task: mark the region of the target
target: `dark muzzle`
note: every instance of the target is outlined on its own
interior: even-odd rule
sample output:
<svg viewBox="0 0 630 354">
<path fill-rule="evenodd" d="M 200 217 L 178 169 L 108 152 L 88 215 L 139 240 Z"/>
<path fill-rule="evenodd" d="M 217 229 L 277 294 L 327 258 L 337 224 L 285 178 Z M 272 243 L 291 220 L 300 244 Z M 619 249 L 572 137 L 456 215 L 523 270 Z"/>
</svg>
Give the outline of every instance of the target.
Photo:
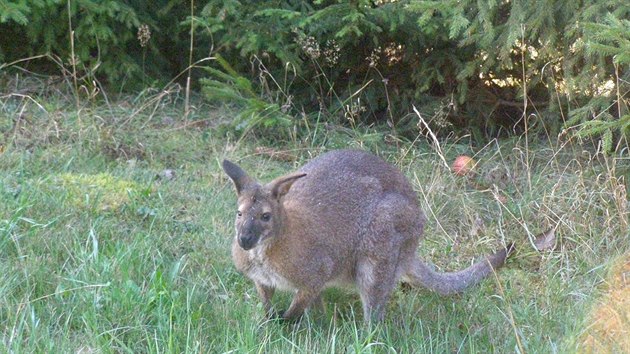
<svg viewBox="0 0 630 354">
<path fill-rule="evenodd" d="M 238 238 L 238 242 L 241 248 L 245 250 L 249 250 L 253 248 L 254 248 L 258 241 L 259 237 L 252 234 L 248 234 L 244 235 L 240 235 Z"/>
</svg>

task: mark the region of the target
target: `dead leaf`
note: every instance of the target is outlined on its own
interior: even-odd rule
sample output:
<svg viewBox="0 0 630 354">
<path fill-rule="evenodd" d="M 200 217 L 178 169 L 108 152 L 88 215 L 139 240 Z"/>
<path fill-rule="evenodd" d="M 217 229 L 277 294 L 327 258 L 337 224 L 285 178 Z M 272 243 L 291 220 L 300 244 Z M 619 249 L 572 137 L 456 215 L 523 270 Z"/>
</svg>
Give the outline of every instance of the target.
<svg viewBox="0 0 630 354">
<path fill-rule="evenodd" d="M 536 236 L 534 240 L 534 244 L 537 250 L 540 251 L 554 250 L 556 246 L 555 228 L 553 228 Z"/>
<path fill-rule="evenodd" d="M 162 180 L 169 181 L 175 178 L 175 171 L 174 171 L 171 169 L 164 169 L 159 173 L 157 177 Z"/>
<path fill-rule="evenodd" d="M 477 214 L 474 221 L 470 232 L 470 236 L 474 238 L 483 233 L 485 228 L 484 222 L 482 218 L 478 215 Z"/>
</svg>

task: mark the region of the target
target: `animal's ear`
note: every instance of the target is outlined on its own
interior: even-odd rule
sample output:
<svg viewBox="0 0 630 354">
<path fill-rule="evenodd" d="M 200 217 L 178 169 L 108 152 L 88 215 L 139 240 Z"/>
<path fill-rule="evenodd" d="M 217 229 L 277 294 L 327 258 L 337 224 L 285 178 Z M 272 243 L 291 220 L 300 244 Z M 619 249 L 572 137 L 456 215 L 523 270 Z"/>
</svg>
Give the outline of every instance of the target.
<svg viewBox="0 0 630 354">
<path fill-rule="evenodd" d="M 302 177 L 306 176 L 306 173 L 301 173 L 298 172 L 279 177 L 270 182 L 267 186 L 271 192 L 272 197 L 278 199 L 286 194 L 290 189 L 293 183 Z"/>
<path fill-rule="evenodd" d="M 233 182 L 236 189 L 237 194 L 239 194 L 248 186 L 252 185 L 256 183 L 253 179 L 250 178 L 244 170 L 234 163 L 228 160 L 224 160 L 222 164 L 223 169 Z"/>
</svg>

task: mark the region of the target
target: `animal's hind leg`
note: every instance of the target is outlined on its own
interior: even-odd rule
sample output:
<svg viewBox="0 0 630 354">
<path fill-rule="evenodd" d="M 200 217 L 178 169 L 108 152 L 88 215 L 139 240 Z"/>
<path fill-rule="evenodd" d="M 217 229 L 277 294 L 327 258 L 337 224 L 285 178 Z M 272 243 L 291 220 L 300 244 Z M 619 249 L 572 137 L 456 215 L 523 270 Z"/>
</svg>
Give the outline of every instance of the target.
<svg viewBox="0 0 630 354">
<path fill-rule="evenodd" d="M 359 262 L 357 270 L 357 284 L 362 302 L 364 317 L 365 321 L 383 321 L 384 313 L 389 298 L 397 282 L 394 276 L 396 265 L 392 262 L 388 260 L 380 260 L 368 258 Z"/>
<path fill-rule="evenodd" d="M 400 277 L 404 273 L 408 259 L 415 253 L 419 235 L 415 234 L 422 231 L 418 227 L 418 221 L 421 216 L 417 208 L 401 195 L 395 193 L 391 193 L 384 196 L 371 212 L 371 219 L 362 240 L 361 254 L 357 266 L 356 279 L 363 305 L 364 314 L 367 320 L 382 320 L 387 302 Z"/>
<path fill-rule="evenodd" d="M 291 304 L 287 310 L 283 315 L 283 318 L 289 320 L 293 320 L 297 319 L 303 315 L 305 309 L 309 307 L 314 301 L 321 301 L 320 292 L 318 289 L 317 291 L 310 289 L 299 289 L 294 296 Z"/>
</svg>

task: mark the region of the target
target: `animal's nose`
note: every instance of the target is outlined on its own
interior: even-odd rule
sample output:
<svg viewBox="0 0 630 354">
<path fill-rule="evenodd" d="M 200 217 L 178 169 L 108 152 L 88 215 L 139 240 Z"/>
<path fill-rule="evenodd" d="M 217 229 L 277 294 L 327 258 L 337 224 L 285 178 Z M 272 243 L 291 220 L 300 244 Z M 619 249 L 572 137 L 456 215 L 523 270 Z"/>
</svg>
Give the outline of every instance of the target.
<svg viewBox="0 0 630 354">
<path fill-rule="evenodd" d="M 239 241 L 239 245 L 245 250 L 247 250 L 252 249 L 255 245 L 257 241 L 257 237 L 251 234 L 247 234 L 245 235 L 241 235 L 238 240 Z"/>
</svg>

